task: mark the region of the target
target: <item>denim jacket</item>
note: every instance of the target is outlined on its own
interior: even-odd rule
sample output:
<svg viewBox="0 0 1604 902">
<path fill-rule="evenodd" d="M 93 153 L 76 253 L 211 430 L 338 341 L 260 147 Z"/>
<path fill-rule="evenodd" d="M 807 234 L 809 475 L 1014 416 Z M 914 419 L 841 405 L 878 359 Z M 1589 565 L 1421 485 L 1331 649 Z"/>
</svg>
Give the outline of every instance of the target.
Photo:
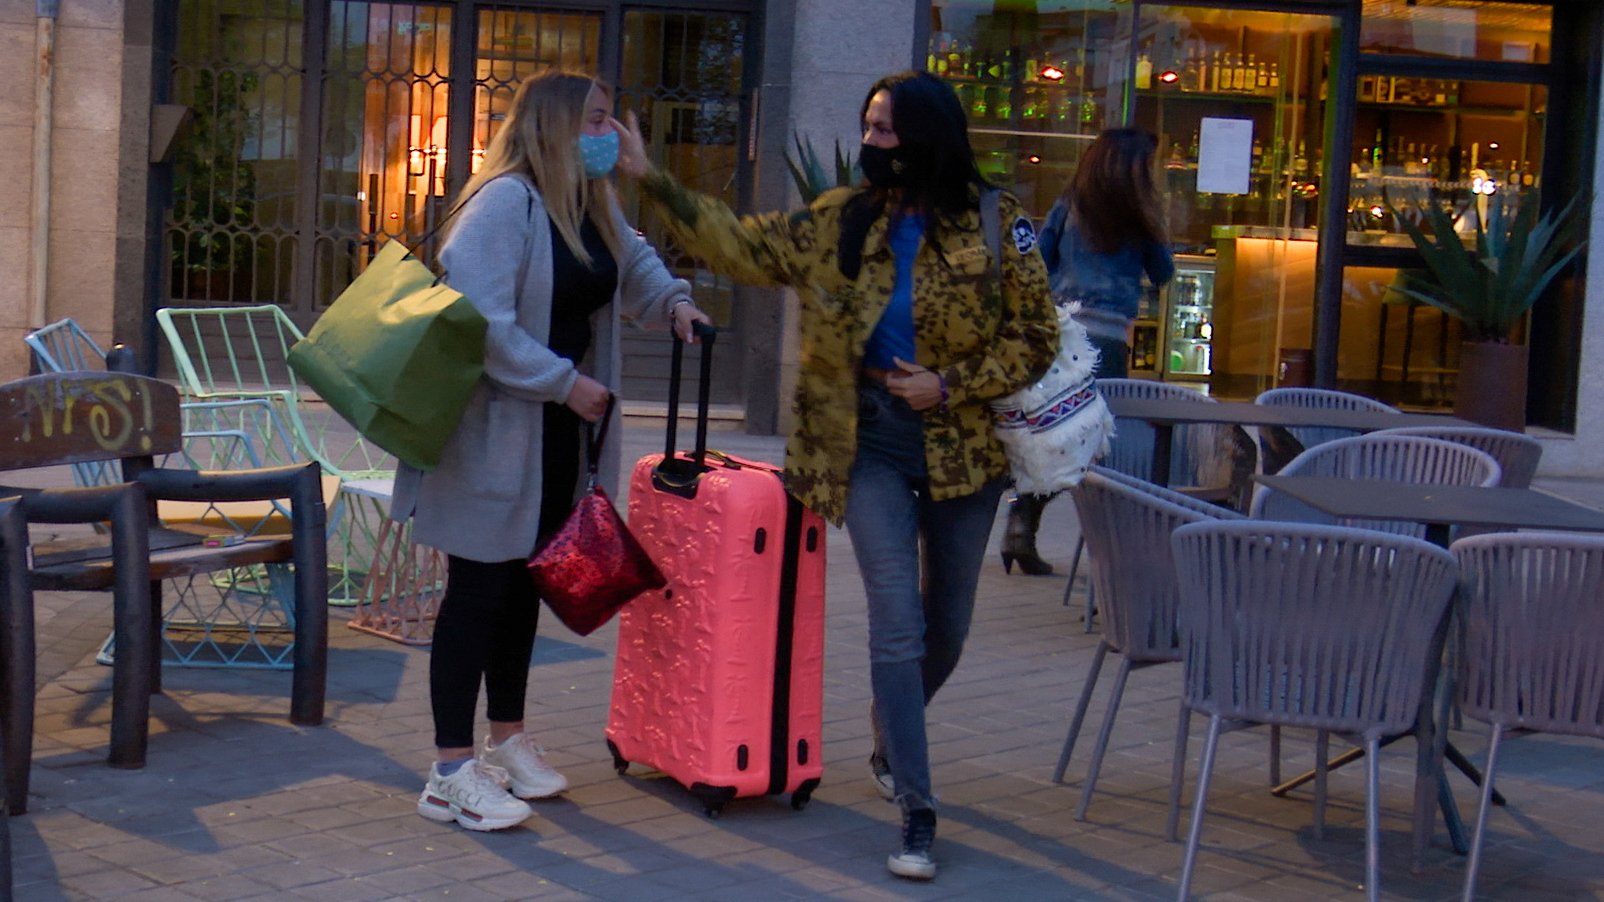
<svg viewBox="0 0 1604 902">
<path fill-rule="evenodd" d="M 1099 253 L 1086 239 L 1069 213 L 1067 203 L 1061 198 L 1050 211 L 1042 231 L 1042 254 L 1051 275 L 1051 284 L 1055 299 L 1080 301 L 1083 320 L 1109 324 L 1107 328 L 1092 331 L 1123 341 L 1125 326 L 1137 316 L 1142 293 L 1141 281 L 1144 271 L 1153 286 L 1162 286 L 1172 277 L 1175 270 L 1172 253 L 1167 246 L 1151 241 L 1128 243 L 1111 253 Z"/>
</svg>

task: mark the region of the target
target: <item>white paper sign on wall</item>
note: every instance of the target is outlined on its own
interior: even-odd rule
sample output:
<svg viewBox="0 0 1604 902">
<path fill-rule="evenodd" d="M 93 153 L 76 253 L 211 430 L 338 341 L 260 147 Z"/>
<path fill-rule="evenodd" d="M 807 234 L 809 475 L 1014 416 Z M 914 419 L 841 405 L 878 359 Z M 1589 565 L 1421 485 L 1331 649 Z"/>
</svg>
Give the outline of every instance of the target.
<svg viewBox="0 0 1604 902">
<path fill-rule="evenodd" d="M 1253 120 L 1204 117 L 1200 125 L 1197 191 L 1205 193 L 1234 194 L 1249 193 L 1253 135 Z"/>
</svg>

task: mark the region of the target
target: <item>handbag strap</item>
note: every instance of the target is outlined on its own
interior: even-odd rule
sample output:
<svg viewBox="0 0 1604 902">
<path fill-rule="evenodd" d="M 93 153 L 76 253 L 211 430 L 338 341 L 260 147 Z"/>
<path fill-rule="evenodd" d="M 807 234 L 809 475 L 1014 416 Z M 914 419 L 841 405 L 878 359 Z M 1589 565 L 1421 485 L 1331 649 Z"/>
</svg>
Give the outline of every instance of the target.
<svg viewBox="0 0 1604 902">
<path fill-rule="evenodd" d="M 601 449 L 608 433 L 616 404 L 616 395 L 609 392 L 605 411 L 599 427 L 593 423 L 586 422 L 586 443 L 587 491 L 594 490 L 598 484 Z"/>
</svg>

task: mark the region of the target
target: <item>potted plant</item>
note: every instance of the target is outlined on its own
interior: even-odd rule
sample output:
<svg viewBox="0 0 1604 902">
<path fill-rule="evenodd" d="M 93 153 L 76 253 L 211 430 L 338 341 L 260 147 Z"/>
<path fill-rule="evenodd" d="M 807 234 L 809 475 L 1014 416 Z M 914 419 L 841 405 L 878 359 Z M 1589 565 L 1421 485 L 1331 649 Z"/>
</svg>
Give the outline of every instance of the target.
<svg viewBox="0 0 1604 902">
<path fill-rule="evenodd" d="M 1427 208 L 1424 218 L 1431 235 L 1407 217 L 1397 216 L 1422 256 L 1426 269 L 1403 280 L 1398 290 L 1415 300 L 1431 305 L 1462 322 L 1464 333 L 1458 372 L 1454 414 L 1486 425 L 1518 431 L 1524 430 L 1528 359 L 1528 347 L 1513 341 L 1518 325 L 1557 275 L 1578 255 L 1585 243 L 1576 236 L 1575 200 L 1559 211 L 1541 214 L 1536 196 L 1530 193 L 1522 202 L 1487 197 L 1485 220 L 1478 204 L 1465 213 L 1475 226 L 1474 244 L 1468 243 L 1457 231 L 1454 216 L 1437 204 Z M 1505 208 L 1516 206 L 1513 216 Z"/>
<path fill-rule="evenodd" d="M 173 168 L 172 253 L 175 292 L 183 292 L 186 299 L 234 300 L 247 293 L 256 261 L 256 243 L 252 233 L 256 218 L 257 188 L 255 165 L 242 159 L 248 137 L 256 130 L 258 117 L 248 105 L 259 83 L 255 73 L 201 68 L 195 74 L 190 97 L 191 119 L 188 133 L 176 149 Z"/>
<path fill-rule="evenodd" d="M 831 180 L 810 141 L 794 133 L 793 138 L 796 148 L 796 155 L 787 152 L 785 158 L 791 174 L 804 203 L 809 204 L 826 190 L 837 187 L 852 186 L 862 179 L 857 163 L 849 151 L 843 151 L 838 139 L 834 145 L 834 180 Z"/>
</svg>

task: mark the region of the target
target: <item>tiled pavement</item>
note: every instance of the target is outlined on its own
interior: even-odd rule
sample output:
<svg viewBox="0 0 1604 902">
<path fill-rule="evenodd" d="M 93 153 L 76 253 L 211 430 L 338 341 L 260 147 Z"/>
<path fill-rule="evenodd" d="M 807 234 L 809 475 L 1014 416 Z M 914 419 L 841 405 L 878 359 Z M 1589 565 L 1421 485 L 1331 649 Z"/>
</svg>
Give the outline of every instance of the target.
<svg viewBox="0 0 1604 902">
<path fill-rule="evenodd" d="M 900 882 L 883 868 L 896 834 L 897 811 L 874 794 L 866 777 L 868 687 L 861 588 L 844 533 L 832 530 L 825 688 L 825 778 L 810 807 L 799 813 L 775 798 L 738 801 L 710 820 L 681 788 L 638 767 L 619 778 L 603 745 L 614 628 L 579 639 L 547 617 L 531 673 L 530 722 L 574 787 L 520 828 L 482 835 L 418 818 L 413 805 L 431 754 L 426 652 L 345 628 L 349 611 L 334 612 L 327 723 L 306 729 L 287 723 L 289 674 L 167 668 L 165 695 L 154 700 L 149 765 L 139 772 L 105 766 L 110 670 L 93 662 L 110 620 L 105 596 L 52 593 L 38 597 L 42 677 L 31 812 L 11 820 L 19 899 L 680 899 L 895 898 L 1122 899 L 1173 898 L 1183 846 L 1163 841 L 1163 827 L 1179 669 L 1159 666 L 1133 674 L 1088 823 L 1073 820 L 1078 784 L 1107 692 L 1100 693 L 1065 787 L 1049 780 L 1070 711 L 1096 643 L 1079 625 L 1079 590 L 1071 607 L 1059 604 L 1063 580 L 1003 575 L 994 555 L 983 573 L 973 633 L 962 665 L 929 712 L 935 781 L 942 805 L 937 850 L 942 874 L 928 886 Z M 1224 737 L 1194 888 L 1216 899 L 1358 898 L 1363 871 L 1363 777 L 1359 767 L 1335 772 L 1326 837 L 1313 837 L 1308 794 L 1278 800 L 1266 794 L 1266 742 L 1261 730 Z M 1604 761 L 1598 744 L 1537 736 L 1507 744 L 1500 784 L 1511 805 L 1494 813 L 1481 886 L 1487 898 L 1536 900 L 1604 897 Z M 1408 841 L 1413 749 L 1407 741 L 1383 754 L 1383 891 L 1389 898 L 1444 899 L 1456 897 L 1464 868 L 1439 829 L 1424 870 L 1410 873 Z M 1048 507 L 1042 550 L 1062 567 L 1075 539 L 1072 506 L 1063 500 Z M 737 454 L 776 459 L 779 441 L 719 432 L 713 444 Z M 625 429 L 627 454 L 646 453 L 661 433 L 650 423 Z M 1285 745 L 1288 769 L 1311 760 L 1309 737 L 1294 734 Z M 1560 491 L 1596 503 L 1604 493 L 1597 484 L 1569 484 Z M 1474 729 L 1455 738 L 1478 760 L 1485 738 Z M 1456 775 L 1453 786 L 1469 817 L 1474 790 Z M 1202 730 L 1194 726 L 1193 770 Z"/>
</svg>

